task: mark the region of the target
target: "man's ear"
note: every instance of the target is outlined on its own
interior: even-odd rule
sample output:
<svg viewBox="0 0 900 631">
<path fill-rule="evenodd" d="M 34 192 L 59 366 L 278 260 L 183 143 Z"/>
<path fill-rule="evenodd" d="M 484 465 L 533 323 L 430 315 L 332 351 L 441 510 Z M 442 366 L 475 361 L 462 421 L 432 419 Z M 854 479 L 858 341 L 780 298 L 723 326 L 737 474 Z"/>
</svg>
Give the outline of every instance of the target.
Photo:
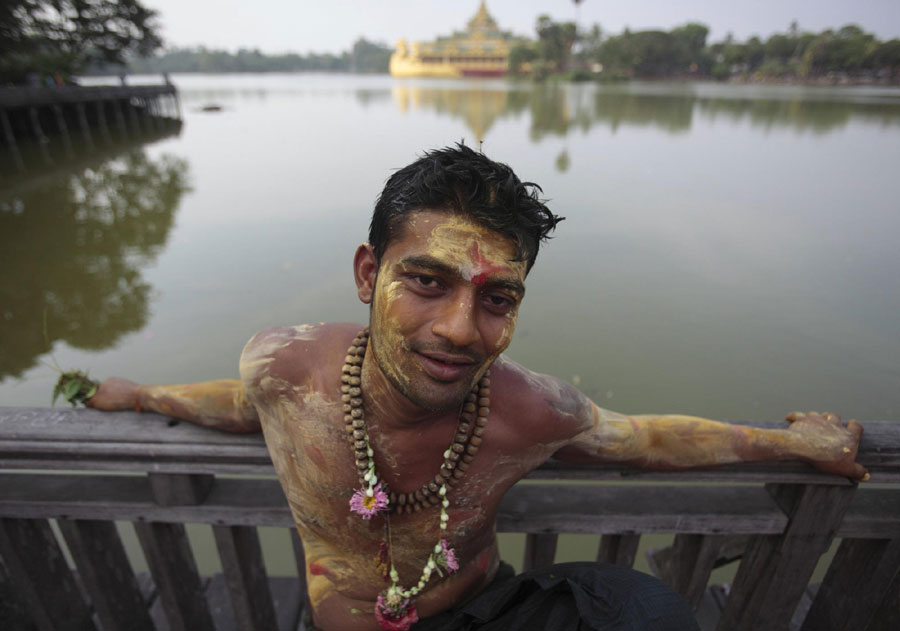
<svg viewBox="0 0 900 631">
<path fill-rule="evenodd" d="M 361 302 L 365 304 L 370 304 L 373 296 L 378 266 L 373 246 L 368 243 L 363 243 L 357 249 L 354 256 L 354 276 L 358 291 L 358 296 Z"/>
</svg>

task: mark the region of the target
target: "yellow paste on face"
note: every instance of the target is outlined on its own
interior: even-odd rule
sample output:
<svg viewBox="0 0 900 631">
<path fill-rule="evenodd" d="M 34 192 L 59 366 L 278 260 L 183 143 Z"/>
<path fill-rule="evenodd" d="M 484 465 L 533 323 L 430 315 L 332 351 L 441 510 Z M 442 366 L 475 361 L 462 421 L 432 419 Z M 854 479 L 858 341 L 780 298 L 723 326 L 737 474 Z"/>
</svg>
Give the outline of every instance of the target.
<svg viewBox="0 0 900 631">
<path fill-rule="evenodd" d="M 402 262 L 405 255 L 426 256 L 452 268 L 464 280 L 479 285 L 497 278 L 523 283 L 526 271 L 526 262 L 512 260 L 515 256 L 515 248 L 511 240 L 462 216 L 433 211 L 422 211 L 409 217 L 403 236 L 388 249 L 381 264 L 374 289 L 373 330 L 378 332 L 372 345 L 381 369 L 392 382 L 409 388 L 410 375 L 394 362 L 392 350 L 407 353 L 410 349 L 403 327 L 407 314 L 394 304 L 406 291 L 404 283 L 397 275 L 406 271 Z M 506 321 L 497 340 L 487 340 L 490 344 L 484 370 L 500 355 L 510 342 L 517 320 L 517 305 L 503 316 Z M 464 315 L 467 319 L 473 317 L 474 307 L 463 302 L 458 306 L 469 311 Z M 424 238 L 424 244 L 417 246 L 415 240 Z"/>
</svg>

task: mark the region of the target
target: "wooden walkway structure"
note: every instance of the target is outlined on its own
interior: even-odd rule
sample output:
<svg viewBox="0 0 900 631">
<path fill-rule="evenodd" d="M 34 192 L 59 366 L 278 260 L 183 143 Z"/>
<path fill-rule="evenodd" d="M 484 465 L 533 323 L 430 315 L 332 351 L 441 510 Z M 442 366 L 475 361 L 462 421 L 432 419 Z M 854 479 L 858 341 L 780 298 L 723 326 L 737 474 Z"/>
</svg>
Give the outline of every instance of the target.
<svg viewBox="0 0 900 631">
<path fill-rule="evenodd" d="M 53 164 L 55 152 L 72 158 L 77 144 L 90 148 L 159 130 L 165 121 L 181 121 L 181 111 L 176 87 L 167 81 L 158 85 L 53 86 L 13 87 L 0 87 L 0 143 L 17 169 L 21 171 L 27 170 L 29 147 L 36 147 L 44 164 Z"/>
<path fill-rule="evenodd" d="M 77 629 L 295 630 L 304 628 L 305 563 L 299 539 L 293 535 L 298 577 L 268 579 L 256 529 L 266 525 L 293 530 L 291 516 L 261 436 L 218 433 L 156 415 L 39 408 L 0 408 L 0 586 L 40 630 Z M 671 474 L 550 462 L 508 492 L 500 509 L 498 531 L 526 533 L 525 568 L 553 563 L 559 533 L 601 533 L 598 560 L 631 566 L 641 534 L 673 533 L 674 545 L 652 554 L 653 569 L 701 611 L 702 628 L 723 631 L 895 631 L 900 623 L 900 422 L 866 422 L 859 460 L 871 470 L 872 482 L 858 486 L 838 477 L 821 474 L 800 463 L 763 463 Z M 224 573 L 211 578 L 200 575 L 185 529 L 187 523 L 211 524 Z M 135 575 L 115 524 L 135 529 L 150 575 Z M 739 559 L 737 574 L 729 588 L 708 587 L 710 573 L 718 565 Z M 841 540 L 819 587 L 809 585 L 815 566 L 834 540 Z M 749 423 L 756 426 L 783 426 L 775 423 Z"/>
</svg>

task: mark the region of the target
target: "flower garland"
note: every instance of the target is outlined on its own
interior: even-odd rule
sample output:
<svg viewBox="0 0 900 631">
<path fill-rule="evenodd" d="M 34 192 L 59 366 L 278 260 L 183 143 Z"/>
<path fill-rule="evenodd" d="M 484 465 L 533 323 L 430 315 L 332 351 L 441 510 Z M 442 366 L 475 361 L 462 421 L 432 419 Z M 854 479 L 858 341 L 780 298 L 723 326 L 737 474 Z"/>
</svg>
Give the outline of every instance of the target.
<svg viewBox="0 0 900 631">
<path fill-rule="evenodd" d="M 389 494 L 386 483 L 378 478 L 363 413 L 361 389 L 361 366 L 367 345 L 369 333 L 367 327 L 357 335 L 349 349 L 342 372 L 342 396 L 348 433 L 356 452 L 356 461 L 363 487 L 354 492 L 349 502 L 350 509 L 366 520 L 384 512 L 387 542 L 382 541 L 377 559 L 379 566 L 384 567 L 391 584 L 377 596 L 374 616 L 382 628 L 397 631 L 405 631 L 419 620 L 414 600 L 425 588 L 432 575 L 452 574 L 460 568 L 454 548 L 449 547 L 446 536 L 449 519 L 448 509 L 450 504 L 447 494 L 454 481 L 460 479 L 478 450 L 489 411 L 489 376 L 485 375 L 467 399 L 460 417 L 454 442 L 443 454 L 444 461 L 434 482 L 430 482 L 414 493 Z M 393 563 L 390 529 L 390 513 L 395 502 L 400 504 L 400 514 L 405 506 L 408 512 L 420 510 L 427 505 L 440 504 L 440 537 L 430 553 L 417 583 L 411 588 L 403 588 L 399 583 L 399 575 Z M 477 409 L 473 432 L 468 432 Z"/>
</svg>

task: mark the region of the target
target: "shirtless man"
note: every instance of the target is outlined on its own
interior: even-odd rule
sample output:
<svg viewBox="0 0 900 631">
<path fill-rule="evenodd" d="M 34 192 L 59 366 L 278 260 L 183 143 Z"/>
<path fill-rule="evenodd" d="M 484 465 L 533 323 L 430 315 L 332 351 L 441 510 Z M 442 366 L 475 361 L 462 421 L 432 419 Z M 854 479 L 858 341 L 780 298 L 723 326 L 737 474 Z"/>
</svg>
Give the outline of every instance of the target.
<svg viewBox="0 0 900 631">
<path fill-rule="evenodd" d="M 541 242 L 559 221 L 537 198 L 537 186 L 522 184 L 509 168 L 463 146 L 432 152 L 391 176 L 377 202 L 367 242 L 357 248 L 352 265 L 360 301 L 371 306 L 367 333 L 360 324 L 326 324 L 268 329 L 251 338 L 240 359 L 241 378 L 177 386 L 140 386 L 116 377 L 105 381 L 90 405 L 107 410 L 136 408 L 161 413 L 230 432 L 262 431 L 305 548 L 309 597 L 315 628 L 326 630 L 404 629 L 421 617 L 414 629 L 477 628 L 478 612 L 490 610 L 502 623 L 492 628 L 523 628 L 514 621 L 515 605 L 473 604 L 497 591 L 498 555 L 494 518 L 505 491 L 549 458 L 623 464 L 655 469 L 681 469 L 769 459 L 802 459 L 822 470 L 861 480 L 868 474 L 855 460 L 861 427 L 852 420 L 845 428 L 836 414 L 790 414 L 791 427 L 781 430 L 751 429 L 694 417 L 667 415 L 626 415 L 601 409 L 572 386 L 556 378 L 532 372 L 501 355 L 511 340 L 529 272 Z M 670 629 L 692 628 L 693 622 L 669 612 Z"/>
</svg>

